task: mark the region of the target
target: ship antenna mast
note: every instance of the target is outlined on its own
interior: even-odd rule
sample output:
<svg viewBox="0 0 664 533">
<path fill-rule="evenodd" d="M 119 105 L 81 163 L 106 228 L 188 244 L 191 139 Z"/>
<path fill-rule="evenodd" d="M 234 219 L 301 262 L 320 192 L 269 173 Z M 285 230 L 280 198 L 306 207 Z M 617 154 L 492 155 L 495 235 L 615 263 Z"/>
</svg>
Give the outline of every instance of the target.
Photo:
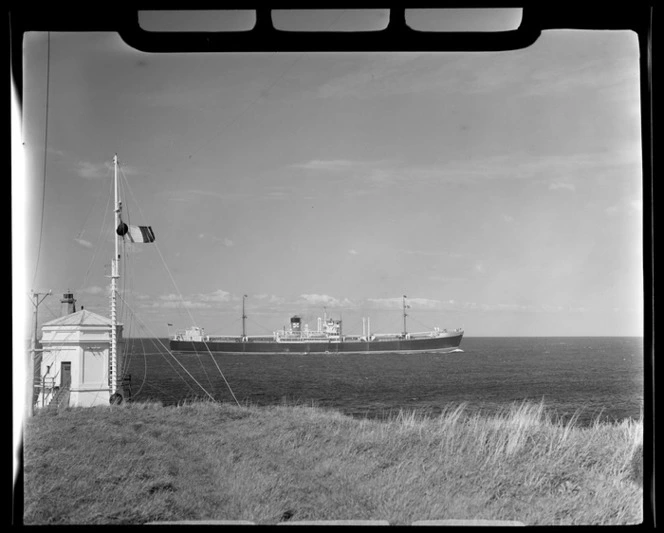
<svg viewBox="0 0 664 533">
<path fill-rule="evenodd" d="M 117 376 L 117 310 L 116 311 L 117 304 L 117 281 L 119 277 L 118 265 L 119 253 L 119 235 L 115 230 L 121 223 L 120 215 L 121 209 L 121 203 L 118 198 L 117 159 L 117 154 L 115 154 L 113 159 L 114 163 L 114 192 L 115 208 L 114 247 L 114 256 L 111 265 L 111 348 L 110 377 L 111 397 L 116 393 L 117 385 Z"/>
<path fill-rule="evenodd" d="M 242 337 L 244 338 L 246 335 L 246 319 L 247 317 L 245 313 L 245 299 L 247 298 L 247 294 L 243 295 L 242 308 Z"/>
<path fill-rule="evenodd" d="M 406 319 L 407 316 L 406 309 L 411 306 L 406 305 L 406 300 L 407 296 L 403 294 L 403 332 L 404 338 L 407 334 Z"/>
</svg>

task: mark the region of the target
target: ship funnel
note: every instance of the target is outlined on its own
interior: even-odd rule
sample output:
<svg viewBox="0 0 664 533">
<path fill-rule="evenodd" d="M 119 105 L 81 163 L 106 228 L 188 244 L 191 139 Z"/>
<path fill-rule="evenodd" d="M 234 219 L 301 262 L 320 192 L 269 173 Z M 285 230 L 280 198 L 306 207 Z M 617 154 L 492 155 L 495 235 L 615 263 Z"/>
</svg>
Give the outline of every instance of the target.
<svg viewBox="0 0 664 533">
<path fill-rule="evenodd" d="M 294 332 L 300 332 L 301 330 L 301 318 L 298 316 L 292 316 L 290 320 L 291 330 Z"/>
</svg>

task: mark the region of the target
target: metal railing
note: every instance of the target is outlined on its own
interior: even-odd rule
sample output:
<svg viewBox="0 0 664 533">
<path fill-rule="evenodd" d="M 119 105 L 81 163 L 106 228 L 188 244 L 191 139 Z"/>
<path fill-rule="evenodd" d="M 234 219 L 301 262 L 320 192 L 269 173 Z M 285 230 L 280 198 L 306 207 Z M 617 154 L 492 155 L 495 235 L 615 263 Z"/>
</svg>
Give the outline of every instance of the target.
<svg viewBox="0 0 664 533">
<path fill-rule="evenodd" d="M 34 384 L 36 390 L 40 392 L 37 393 L 37 402 L 43 407 L 49 404 L 52 399 L 55 392 L 56 387 L 55 380 L 58 375 L 51 377 L 43 376 L 41 379 L 37 378 Z"/>
</svg>

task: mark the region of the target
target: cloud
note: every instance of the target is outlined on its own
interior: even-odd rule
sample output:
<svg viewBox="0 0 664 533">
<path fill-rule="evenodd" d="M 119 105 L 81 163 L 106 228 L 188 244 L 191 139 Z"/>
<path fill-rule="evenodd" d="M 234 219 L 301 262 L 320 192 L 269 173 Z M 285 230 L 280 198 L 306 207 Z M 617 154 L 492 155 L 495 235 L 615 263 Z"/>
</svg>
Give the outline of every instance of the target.
<svg viewBox="0 0 664 533">
<path fill-rule="evenodd" d="M 183 203 L 194 203 L 198 204 L 202 198 L 211 200 L 215 202 L 219 200 L 224 201 L 236 201 L 248 197 L 249 195 L 245 193 L 227 192 L 221 193 L 211 190 L 185 189 L 187 190 L 174 190 L 162 191 L 167 196 L 168 200 Z"/>
<path fill-rule="evenodd" d="M 132 295 L 134 299 L 141 301 L 150 300 L 152 299 L 152 296 L 143 293 L 139 293 L 135 291 L 132 291 Z"/>
<path fill-rule="evenodd" d="M 74 240 L 80 245 L 84 247 L 85 248 L 91 248 L 93 247 L 92 243 L 88 241 L 81 238 L 75 238 Z"/>
<path fill-rule="evenodd" d="M 197 238 L 200 240 L 210 239 L 217 242 L 221 242 L 225 247 L 232 247 L 236 244 L 233 240 L 227 237 L 221 238 L 211 234 L 205 233 L 200 233 Z"/>
<path fill-rule="evenodd" d="M 457 282 L 461 281 L 465 281 L 469 278 L 457 276 L 452 276 L 432 275 L 434 276 L 429 276 L 428 280 L 429 279 L 433 281 L 438 281 L 446 283 Z"/>
<path fill-rule="evenodd" d="M 403 160 L 389 159 L 364 161 L 343 159 L 327 160 L 314 160 L 292 165 L 291 168 L 299 168 L 314 174 L 320 173 L 327 179 L 352 179 L 353 186 L 344 193 L 349 196 L 368 194 L 379 188 L 399 186 L 411 188 L 420 186 L 444 184 L 472 184 L 493 180 L 525 180 L 540 181 L 548 184 L 551 190 L 566 190 L 572 192 L 576 190 L 575 179 L 594 177 L 606 179 L 640 169 L 641 162 L 640 147 L 634 147 L 602 152 L 554 153 L 546 155 L 518 151 L 496 155 L 478 156 L 471 158 L 448 159 L 428 164 L 413 164 Z M 565 182 L 551 179 L 561 175 L 566 176 Z"/>
<path fill-rule="evenodd" d="M 413 308 L 418 308 L 439 309 L 443 306 L 443 302 L 439 300 L 422 298 L 412 298 L 407 300 L 407 305 L 409 305 Z"/>
<path fill-rule="evenodd" d="M 65 155 L 65 153 L 61 150 L 56 149 L 52 147 L 49 147 L 47 150 L 48 153 L 51 154 L 61 157 Z"/>
<path fill-rule="evenodd" d="M 356 56 L 353 61 L 354 65 L 348 67 L 345 74 L 331 78 L 317 88 L 316 96 L 321 99 L 334 98 L 353 98 L 364 99 L 405 94 L 409 95 L 426 92 L 448 93 L 463 90 L 466 85 L 463 78 L 459 76 L 459 66 L 463 71 L 469 68 L 462 62 L 449 56 L 444 58 L 432 54 L 411 52 L 391 55 Z"/>
<path fill-rule="evenodd" d="M 348 66 L 344 74 L 332 77 L 319 86 L 316 94 L 317 98 L 349 98 L 366 99 L 396 95 L 413 95 L 421 93 L 449 94 L 483 94 L 506 90 L 512 94 L 532 96 L 566 94 L 570 91 L 589 90 L 610 101 L 618 98 L 633 97 L 638 89 L 639 75 L 637 50 L 627 48 L 622 56 L 608 62 L 605 57 L 584 60 L 580 58 L 552 57 L 547 54 L 545 46 L 537 50 L 531 49 L 506 54 L 498 52 L 492 53 L 456 55 L 452 54 L 444 55 L 421 53 L 404 53 L 392 55 L 358 56 Z M 533 64 L 546 65 L 542 68 L 533 68 Z"/>
<path fill-rule="evenodd" d="M 220 289 L 208 294 L 198 294 L 197 297 L 200 301 L 209 302 L 228 302 L 234 299 L 230 293 L 221 289 Z"/>
<path fill-rule="evenodd" d="M 630 200 L 625 200 L 624 202 L 607 207 L 604 211 L 607 215 L 612 216 L 621 214 L 636 215 L 641 215 L 643 208 L 643 204 L 642 200 L 638 199 L 634 199 Z"/>
<path fill-rule="evenodd" d="M 410 255 L 433 256 L 457 258 L 462 255 L 454 253 L 445 251 L 425 250 L 399 249 L 397 249 L 394 251 Z"/>
<path fill-rule="evenodd" d="M 292 167 L 310 170 L 334 171 L 347 170 L 358 163 L 348 160 L 341 160 L 337 159 L 335 160 L 312 160 L 305 162 L 291 165 Z"/>
<path fill-rule="evenodd" d="M 263 293 L 264 294 L 253 295 L 249 295 L 250 298 L 255 299 L 261 300 L 263 302 L 271 304 L 281 304 L 285 303 L 285 298 L 274 295 Z"/>
<path fill-rule="evenodd" d="M 386 159 L 380 160 L 360 160 L 334 159 L 332 160 L 312 160 L 300 163 L 290 165 L 290 168 L 302 169 L 308 171 L 310 176 L 323 175 L 325 179 L 338 178 L 351 178 L 355 181 L 360 180 L 364 180 L 368 185 L 379 186 L 391 183 L 399 176 L 398 167 L 398 161 Z M 357 183 L 354 183 L 354 189 L 357 189 Z"/>
<path fill-rule="evenodd" d="M 341 307 L 349 308 L 354 306 L 353 302 L 346 298 L 340 300 L 331 296 L 323 294 L 301 294 L 299 299 L 308 305 L 316 306 Z"/>
<path fill-rule="evenodd" d="M 274 190 L 272 191 L 267 191 L 266 196 L 270 199 L 283 200 L 292 197 L 292 192 L 288 192 L 283 190 Z"/>
<path fill-rule="evenodd" d="M 76 171 L 79 176 L 88 179 L 101 179 L 110 176 L 110 172 L 113 167 L 108 163 L 95 164 L 87 161 L 82 161 L 76 164 Z"/>
<path fill-rule="evenodd" d="M 406 298 L 406 304 L 412 308 L 429 309 L 443 309 L 445 305 L 443 301 L 433 299 L 419 298 Z M 366 301 L 374 307 L 380 309 L 401 309 L 403 306 L 403 298 L 399 297 L 394 297 L 392 298 L 370 298 Z"/>
<path fill-rule="evenodd" d="M 181 296 L 172 293 L 168 294 L 162 295 L 158 297 L 160 300 L 167 301 L 177 301 L 181 300 Z"/>
<path fill-rule="evenodd" d="M 349 249 L 348 252 L 351 255 L 357 255 L 360 253 L 358 252 L 357 251 L 353 249 Z"/>
<path fill-rule="evenodd" d="M 209 293 L 199 293 L 191 295 L 164 294 L 158 297 L 158 301 L 153 302 L 149 307 L 158 308 L 166 308 L 170 309 L 179 308 L 201 309 L 218 308 L 227 303 L 239 301 L 241 298 L 221 289 Z"/>
<path fill-rule="evenodd" d="M 175 301 L 153 302 L 152 305 L 146 306 L 148 307 L 164 309 L 175 309 L 179 308 L 196 309 L 210 308 L 212 306 L 205 303 L 192 300 L 180 299 L 182 300 Z"/>
<path fill-rule="evenodd" d="M 78 292 L 80 294 L 84 294 L 95 295 L 102 294 L 108 291 L 109 287 L 104 288 L 99 286 L 91 286 L 81 289 L 79 289 Z"/>
<path fill-rule="evenodd" d="M 347 298 L 338 298 L 327 294 L 307 293 L 294 298 L 286 298 L 273 294 L 261 293 L 249 296 L 251 313 L 273 312 L 278 309 L 283 312 L 283 306 L 298 306 L 321 307 L 352 310 L 401 310 L 403 305 L 403 297 L 381 298 L 369 298 L 359 301 L 353 301 Z M 405 300 L 411 311 L 417 312 L 458 310 L 471 312 L 494 313 L 584 313 L 588 310 L 580 306 L 541 303 L 537 304 L 460 302 L 453 299 L 446 300 L 412 297 Z M 175 294 L 164 294 L 144 305 L 145 309 L 236 309 L 242 298 L 221 289 L 209 293 L 188 295 L 181 297 Z M 99 294 L 108 290 L 97 287 L 92 287 L 78 292 L 92 294 Z M 464 278 L 444 278 L 452 281 Z"/>
<path fill-rule="evenodd" d="M 590 59 L 575 65 L 566 64 L 550 65 L 545 69 L 538 69 L 529 76 L 524 78 L 523 92 L 527 95 L 545 95 L 590 89 L 610 99 L 626 95 L 633 95 L 638 89 L 639 79 L 638 56 L 617 58 L 609 62 L 604 57 Z"/>
<path fill-rule="evenodd" d="M 473 270 L 478 273 L 483 274 L 487 271 L 482 261 L 476 261 L 473 267 Z"/>
<path fill-rule="evenodd" d="M 575 313 L 583 313 L 588 310 L 584 307 L 576 307 L 559 305 L 541 304 L 529 304 L 503 303 L 489 303 L 464 302 L 460 304 L 461 308 L 469 311 L 492 312 L 516 312 L 539 313 L 560 313 L 564 312 Z"/>
<path fill-rule="evenodd" d="M 549 184 L 549 190 L 567 190 L 572 192 L 576 192 L 576 188 L 574 184 L 563 182 L 553 182 Z"/>
<path fill-rule="evenodd" d="M 74 169 L 78 176 L 87 179 L 103 179 L 110 176 L 114 166 L 112 162 L 108 161 L 100 163 L 94 163 L 87 161 L 79 161 L 74 165 Z M 120 172 L 126 175 L 137 175 L 141 173 L 133 167 L 125 165 L 119 165 Z"/>
</svg>

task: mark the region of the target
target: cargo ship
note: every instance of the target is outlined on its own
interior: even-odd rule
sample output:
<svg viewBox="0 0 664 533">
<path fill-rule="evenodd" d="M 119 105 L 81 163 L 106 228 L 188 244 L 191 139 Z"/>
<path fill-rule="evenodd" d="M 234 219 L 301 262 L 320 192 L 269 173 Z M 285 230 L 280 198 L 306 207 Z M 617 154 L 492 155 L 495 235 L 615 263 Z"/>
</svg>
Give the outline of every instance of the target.
<svg viewBox="0 0 664 533">
<path fill-rule="evenodd" d="M 175 333 L 170 339 L 170 348 L 172 352 L 188 353 L 265 354 L 351 354 L 374 353 L 422 353 L 431 352 L 446 353 L 459 348 L 464 332 L 461 328 L 451 330 L 435 328 L 431 331 L 417 332 L 408 332 L 406 326 L 407 310 L 406 296 L 403 296 L 403 331 L 396 333 L 372 333 L 369 318 L 363 318 L 363 335 L 347 335 L 343 333 L 342 320 L 334 320 L 325 316 L 317 318 L 317 329 L 309 329 L 308 324 L 303 326 L 301 316 L 291 316 L 289 326 L 268 335 L 254 336 L 246 335 L 245 295 L 242 308 L 242 335 L 232 336 L 206 335 L 203 328 L 195 326 Z"/>
</svg>

